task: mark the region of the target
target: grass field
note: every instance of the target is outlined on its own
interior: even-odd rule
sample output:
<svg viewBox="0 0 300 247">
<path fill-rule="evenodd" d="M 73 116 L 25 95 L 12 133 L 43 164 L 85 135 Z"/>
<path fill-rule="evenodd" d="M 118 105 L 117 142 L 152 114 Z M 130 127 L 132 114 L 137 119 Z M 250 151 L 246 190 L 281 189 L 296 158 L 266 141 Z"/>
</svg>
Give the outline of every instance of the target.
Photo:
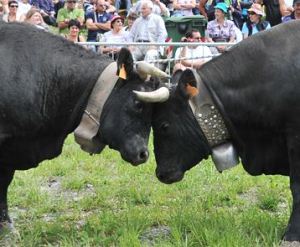
<svg viewBox="0 0 300 247">
<path fill-rule="evenodd" d="M 155 163 L 153 152 L 148 163 L 135 168 L 122 160 L 117 152 L 107 149 L 100 155 L 90 156 L 82 151 L 70 135 L 66 142 L 61 156 L 51 161 L 43 162 L 38 168 L 17 172 L 9 191 L 10 212 L 20 236 L 10 244 L 14 246 L 118 246 L 123 247 L 156 246 L 162 247 L 173 246 L 204 246 L 237 247 L 250 246 L 278 246 L 290 214 L 291 200 L 288 178 L 279 176 L 265 176 L 253 177 L 249 175 L 239 166 L 221 174 L 217 172 L 210 160 L 203 162 L 187 173 L 184 180 L 172 185 L 166 185 L 159 182 L 154 175 Z"/>
</svg>

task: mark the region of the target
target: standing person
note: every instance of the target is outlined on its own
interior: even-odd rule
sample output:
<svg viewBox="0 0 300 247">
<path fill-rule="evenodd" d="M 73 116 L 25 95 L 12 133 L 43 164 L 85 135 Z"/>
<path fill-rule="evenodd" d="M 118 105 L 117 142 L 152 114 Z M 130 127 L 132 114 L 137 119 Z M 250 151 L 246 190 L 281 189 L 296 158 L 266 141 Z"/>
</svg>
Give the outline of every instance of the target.
<svg viewBox="0 0 300 247">
<path fill-rule="evenodd" d="M 20 22 L 24 21 L 25 17 L 24 15 L 23 15 L 19 12 L 18 11 L 19 4 L 18 3 L 16 0 L 12 0 L 8 2 L 8 13 L 5 13 L 2 18 L 4 22 Z"/>
<path fill-rule="evenodd" d="M 207 41 L 210 42 L 234 42 L 236 37 L 235 28 L 235 24 L 231 21 L 226 19 L 225 16 L 227 14 L 228 10 L 228 6 L 224 3 L 218 3 L 215 7 L 215 20 L 209 21 L 207 27 L 207 35 L 208 33 Z M 226 50 L 226 46 L 216 46 L 217 50 L 222 53 Z"/>
<path fill-rule="evenodd" d="M 256 0 L 256 3 L 260 4 L 264 6 L 265 6 L 266 16 L 266 20 L 269 21 L 271 26 L 274 26 L 280 24 L 282 16 L 281 17 L 280 9 L 279 0 Z"/>
<path fill-rule="evenodd" d="M 39 10 L 35 8 L 32 8 L 27 12 L 25 22 L 29 23 L 29 24 L 33 25 L 38 28 L 47 31 L 49 31 L 49 28 L 47 24 L 45 23 Z"/>
<path fill-rule="evenodd" d="M 49 25 L 56 26 L 56 18 L 54 17 L 55 15 L 54 5 L 52 1 L 53 0 L 32 0 L 31 3 L 35 8 L 39 9 L 42 16 L 45 22 Z"/>
<path fill-rule="evenodd" d="M 150 0 L 153 2 L 153 6 L 152 13 L 155 14 L 159 15 L 163 17 L 168 17 L 170 16 L 170 12 L 166 5 L 161 1 L 159 0 Z M 139 13 L 141 10 L 141 5 L 142 1 L 141 0 L 137 2 L 132 9 L 131 12 Z"/>
<path fill-rule="evenodd" d="M 205 63 L 211 59 L 212 55 L 211 51 L 210 51 L 209 47 L 205 46 L 185 46 L 176 50 L 175 57 L 176 59 L 181 58 L 187 58 L 176 62 L 176 63 L 173 69 L 173 73 L 174 73 L 179 69 L 184 70 L 188 68 L 193 68 L 198 69 Z M 201 35 L 199 31 L 195 29 L 192 29 L 192 30 L 186 33 L 185 37 L 180 40 L 183 42 L 201 42 Z"/>
<path fill-rule="evenodd" d="M 88 34 L 87 39 L 88 42 L 95 42 L 100 41 L 102 35 L 106 32 L 110 30 L 111 26 L 110 19 L 111 21 L 112 15 L 106 12 L 106 2 L 103 0 L 97 0 L 96 2 L 95 11 L 94 11 L 87 13 L 86 18 L 86 26 L 88 30 Z M 92 46 L 91 48 L 95 51 L 96 51 L 96 47 Z"/>
<path fill-rule="evenodd" d="M 115 4 L 116 12 L 118 13 L 120 9 L 121 5 L 123 7 L 125 7 L 127 13 L 129 13 L 132 5 L 131 0 L 115 0 Z"/>
<path fill-rule="evenodd" d="M 152 13 L 153 7 L 153 2 L 149 0 L 142 0 L 141 7 L 141 15 L 134 23 L 130 31 L 129 38 L 129 42 L 165 42 L 167 35 L 167 31 L 163 20 L 161 16 Z M 159 51 L 158 47 L 154 46 L 137 46 L 131 48 L 132 52 L 133 58 L 137 61 L 143 60 L 148 61 L 156 59 L 159 57 Z"/>
<path fill-rule="evenodd" d="M 57 20 L 59 31 L 62 34 L 67 34 L 69 31 L 68 27 L 69 25 L 69 21 L 72 19 L 76 19 L 82 25 L 83 25 L 84 19 L 84 13 L 83 9 L 80 9 L 76 7 L 76 0 L 67 0 L 66 3 L 66 7 L 59 10 L 57 16 Z"/>
<path fill-rule="evenodd" d="M 127 40 L 126 37 L 127 37 L 126 32 L 123 27 L 124 21 L 122 17 L 120 16 L 114 16 L 111 21 L 111 30 L 105 33 L 104 33 L 102 42 L 113 43 L 123 43 L 125 44 Z M 122 46 L 114 46 L 108 45 L 110 46 L 105 46 L 100 48 L 100 51 L 104 54 L 108 54 L 115 60 L 117 59 L 119 51 L 121 50 Z"/>
<path fill-rule="evenodd" d="M 28 12 L 32 7 L 32 6 L 29 2 L 28 0 L 23 0 L 19 1 L 19 7 L 18 11 L 22 14 L 26 16 L 26 15 Z"/>
<path fill-rule="evenodd" d="M 196 1 L 194 0 L 173 0 L 173 5 L 174 9 L 173 16 L 193 16 L 193 8 L 197 7 L 196 6 Z"/>
<path fill-rule="evenodd" d="M 243 37 L 244 39 L 258 32 L 269 29 L 271 28 L 270 23 L 267 21 L 263 21 L 262 19 L 264 15 L 264 13 L 261 5 L 259 4 L 253 4 L 250 9 L 248 9 L 249 20 L 246 21 L 243 25 L 242 29 Z"/>
<path fill-rule="evenodd" d="M 300 0 L 294 0 L 293 3 L 293 7 L 294 11 L 290 15 L 283 17 L 282 23 L 283 22 L 287 22 L 291 20 L 299 20 L 300 18 Z"/>
</svg>

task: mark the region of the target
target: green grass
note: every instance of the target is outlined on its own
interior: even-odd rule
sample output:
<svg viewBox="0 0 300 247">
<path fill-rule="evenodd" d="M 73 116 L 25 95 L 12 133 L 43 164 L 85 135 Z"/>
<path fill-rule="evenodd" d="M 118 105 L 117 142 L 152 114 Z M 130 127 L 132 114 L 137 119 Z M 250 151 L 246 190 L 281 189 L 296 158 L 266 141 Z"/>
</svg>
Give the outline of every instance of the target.
<svg viewBox="0 0 300 247">
<path fill-rule="evenodd" d="M 278 246 L 289 217 L 291 201 L 288 178 L 277 176 L 265 176 L 253 177 L 249 175 L 239 166 L 221 174 L 217 172 L 210 160 L 206 161 L 187 172 L 183 181 L 170 185 L 161 184 L 154 175 L 155 165 L 153 152 L 148 163 L 136 168 L 121 160 L 119 153 L 106 148 L 101 155 L 91 156 L 83 152 L 70 135 L 64 146 L 63 155 L 53 160 L 44 162 L 37 168 L 26 171 L 18 171 L 9 190 L 10 213 L 14 221 L 19 234 L 13 245 L 18 246 L 104 246 L 137 247 L 141 246 L 178 247 L 186 246 L 190 247 L 209 246 L 231 247 Z"/>
</svg>

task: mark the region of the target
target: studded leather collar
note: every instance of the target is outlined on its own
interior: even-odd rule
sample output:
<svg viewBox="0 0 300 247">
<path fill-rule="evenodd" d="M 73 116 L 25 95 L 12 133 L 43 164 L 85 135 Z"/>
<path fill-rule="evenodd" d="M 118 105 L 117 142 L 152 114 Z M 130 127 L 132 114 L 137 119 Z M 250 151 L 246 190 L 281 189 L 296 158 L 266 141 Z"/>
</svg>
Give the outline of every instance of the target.
<svg viewBox="0 0 300 247">
<path fill-rule="evenodd" d="M 196 71 L 192 71 L 195 77 L 197 82 L 197 87 L 199 90 L 199 94 L 196 96 L 190 99 L 189 103 L 196 119 L 206 138 L 211 148 L 228 141 L 230 137 L 228 130 L 225 125 L 224 120 L 221 114 L 218 109 L 215 105 L 211 97 L 207 88 L 201 79 Z"/>
</svg>

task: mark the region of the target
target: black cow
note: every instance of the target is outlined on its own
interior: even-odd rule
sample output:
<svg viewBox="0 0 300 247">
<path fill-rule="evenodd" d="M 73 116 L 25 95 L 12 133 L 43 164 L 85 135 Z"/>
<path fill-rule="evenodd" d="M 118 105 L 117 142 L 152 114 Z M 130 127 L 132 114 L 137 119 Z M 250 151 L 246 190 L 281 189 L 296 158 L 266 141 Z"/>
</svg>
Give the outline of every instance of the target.
<svg viewBox="0 0 300 247">
<path fill-rule="evenodd" d="M 154 106 L 152 123 L 154 138 L 154 148 L 157 164 L 156 174 L 160 181 L 167 183 L 179 181 L 183 178 L 185 172 L 216 151 L 220 147 L 232 144 L 238 155 L 245 170 L 252 175 L 271 174 L 277 174 L 289 176 L 293 200 L 292 212 L 284 238 L 289 241 L 300 240 L 300 49 L 297 41 L 300 40 L 300 21 L 295 21 L 287 24 L 283 24 L 261 33 L 255 35 L 238 44 L 223 55 L 213 59 L 197 71 L 188 70 L 183 72 L 176 88 L 172 89 L 169 99 L 163 103 L 159 103 Z M 221 154 L 221 162 L 229 158 L 234 160 L 234 152 L 225 148 Z M 199 97 L 204 91 L 208 91 L 206 95 Z M 138 94 L 139 99 L 144 98 Z M 217 133 L 214 129 L 221 130 Z"/>
<path fill-rule="evenodd" d="M 111 148 L 119 150 L 123 158 L 134 165 L 147 161 L 148 156 L 147 144 L 151 121 L 151 108 L 136 98 L 132 90 L 153 91 L 156 81 L 145 83 L 137 71 L 143 72 L 142 68 L 135 69 L 130 52 L 124 48 L 120 53 L 120 58 L 114 71 L 108 71 L 104 78 L 100 77 L 113 61 L 109 58 L 94 53 L 61 37 L 50 34 L 28 25 L 0 22 L 0 155 L 0 231 L 4 223 L 10 222 L 7 209 L 7 189 L 13 178 L 14 170 L 23 170 L 35 167 L 42 161 L 46 159 L 52 159 L 61 153 L 64 140 L 79 124 L 85 110 L 87 118 L 91 118 L 96 124 L 96 148 L 95 152 L 99 153 L 106 143 Z M 123 78 L 116 78 L 116 84 L 108 96 L 102 111 L 100 121 L 84 109 L 88 106 L 89 97 L 96 86 L 112 83 L 117 72 L 117 67 Z M 106 90 L 100 90 L 100 97 Z M 97 109 L 97 105 L 92 106 Z"/>
</svg>

